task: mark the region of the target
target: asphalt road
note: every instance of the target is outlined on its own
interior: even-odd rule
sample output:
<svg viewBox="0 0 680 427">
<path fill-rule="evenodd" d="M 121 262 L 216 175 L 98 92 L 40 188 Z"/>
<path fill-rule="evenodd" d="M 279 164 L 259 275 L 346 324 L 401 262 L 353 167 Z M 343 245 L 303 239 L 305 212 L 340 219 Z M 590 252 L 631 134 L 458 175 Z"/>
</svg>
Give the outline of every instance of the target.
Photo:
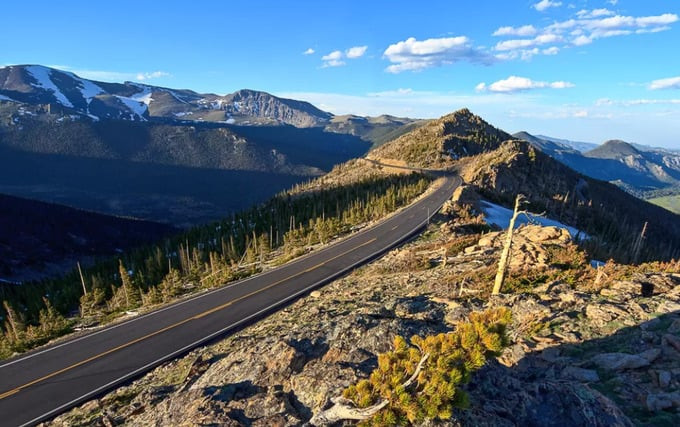
<svg viewBox="0 0 680 427">
<path fill-rule="evenodd" d="M 460 178 L 452 175 L 444 175 L 442 185 L 435 191 L 388 219 L 335 244 L 277 268 L 130 320 L 15 359 L 0 363 L 0 426 L 30 425 L 49 419 L 66 410 L 135 377 L 216 337 L 222 336 L 268 313 L 316 287 L 329 282 L 401 243 L 422 229 L 460 183 Z"/>
</svg>

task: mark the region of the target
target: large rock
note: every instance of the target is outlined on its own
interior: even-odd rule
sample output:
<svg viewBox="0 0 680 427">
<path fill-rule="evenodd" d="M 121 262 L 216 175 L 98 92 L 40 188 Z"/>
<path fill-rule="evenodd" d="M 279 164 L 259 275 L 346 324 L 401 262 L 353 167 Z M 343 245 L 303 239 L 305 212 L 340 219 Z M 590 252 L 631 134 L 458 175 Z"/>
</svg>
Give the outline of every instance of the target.
<svg viewBox="0 0 680 427">
<path fill-rule="evenodd" d="M 592 362 L 604 369 L 619 371 L 634 369 L 637 369 L 648 366 L 661 354 L 661 350 L 657 349 L 653 349 L 636 355 L 623 353 L 605 353 L 597 355 L 592 358 Z"/>
</svg>

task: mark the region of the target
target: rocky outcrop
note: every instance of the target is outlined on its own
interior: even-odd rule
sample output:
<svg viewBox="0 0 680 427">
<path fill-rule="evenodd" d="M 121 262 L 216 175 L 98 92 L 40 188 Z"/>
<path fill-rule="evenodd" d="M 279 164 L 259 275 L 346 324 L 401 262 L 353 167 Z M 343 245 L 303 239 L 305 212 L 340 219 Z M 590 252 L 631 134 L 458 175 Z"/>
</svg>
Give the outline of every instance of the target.
<svg viewBox="0 0 680 427">
<path fill-rule="evenodd" d="M 510 269 L 545 269 L 549 267 L 550 247 L 566 245 L 572 238 L 566 229 L 555 227 L 544 227 L 537 225 L 526 225 L 517 229 L 513 236 L 513 241 L 509 266 Z M 471 254 L 478 253 L 494 253 L 504 246 L 505 232 L 493 232 L 482 237 L 476 244 L 465 249 L 465 253 Z"/>
<path fill-rule="evenodd" d="M 303 425 L 350 385 L 367 376 L 377 365 L 377 355 L 390 349 L 394 336 L 429 335 L 448 331 L 470 312 L 503 305 L 512 311 L 511 346 L 496 360 L 478 371 L 467 386 L 471 408 L 455 412 L 451 421 L 431 425 L 566 425 L 627 426 L 665 419 L 678 421 L 677 396 L 680 384 L 680 317 L 673 309 L 680 301 L 680 276 L 671 267 L 641 268 L 620 278 L 612 267 L 607 267 L 607 277 L 594 286 L 596 274 L 588 265 L 579 266 L 578 282 L 570 283 L 560 273 L 520 293 L 489 297 L 490 284 L 482 278 L 492 268 L 498 251 L 493 234 L 478 236 L 477 249 L 448 255 L 444 264 L 439 247 L 455 244 L 450 234 L 439 232 L 393 251 L 375 263 L 329 285 L 224 340 L 162 366 L 133 383 L 57 418 L 50 425 L 123 423 L 127 425 Z M 551 228 L 526 227 L 518 233 L 532 253 L 553 245 L 568 246 L 568 234 Z M 523 267 L 526 274 L 543 271 L 564 272 L 551 256 L 541 266 L 535 253 Z M 655 283 L 653 291 L 647 291 L 645 283 Z M 414 259 L 428 262 L 403 262 Z"/>
</svg>

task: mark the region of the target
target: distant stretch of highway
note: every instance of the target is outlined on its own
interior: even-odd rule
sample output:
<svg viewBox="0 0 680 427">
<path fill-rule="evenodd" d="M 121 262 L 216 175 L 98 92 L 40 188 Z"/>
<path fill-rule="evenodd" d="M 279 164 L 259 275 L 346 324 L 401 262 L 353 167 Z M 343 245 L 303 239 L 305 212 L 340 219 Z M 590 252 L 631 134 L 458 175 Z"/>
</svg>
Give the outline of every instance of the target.
<svg viewBox="0 0 680 427">
<path fill-rule="evenodd" d="M 166 361 L 181 355 L 217 337 L 221 337 L 269 313 L 304 294 L 343 275 L 412 237 L 424 227 L 461 182 L 460 178 L 451 174 L 440 173 L 441 185 L 426 196 L 376 225 L 285 265 L 112 326 L 0 363 L 0 424 L 9 426 L 32 425 L 51 418 L 141 374 Z"/>
</svg>

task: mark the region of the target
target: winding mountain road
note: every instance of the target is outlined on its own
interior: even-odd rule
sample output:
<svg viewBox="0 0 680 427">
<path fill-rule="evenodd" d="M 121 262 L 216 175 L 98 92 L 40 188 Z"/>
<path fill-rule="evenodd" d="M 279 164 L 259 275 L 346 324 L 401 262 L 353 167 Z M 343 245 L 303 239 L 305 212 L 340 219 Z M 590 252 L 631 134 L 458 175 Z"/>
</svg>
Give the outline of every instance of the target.
<svg viewBox="0 0 680 427">
<path fill-rule="evenodd" d="M 440 185 L 426 196 L 385 220 L 334 244 L 277 268 L 126 321 L 17 358 L 0 363 L 0 425 L 7 426 L 30 425 L 49 419 L 66 410 L 96 396 L 200 345 L 230 332 L 271 312 L 312 289 L 334 280 L 410 238 L 423 228 L 461 182 L 460 178 L 451 174 L 441 173 Z"/>
</svg>

